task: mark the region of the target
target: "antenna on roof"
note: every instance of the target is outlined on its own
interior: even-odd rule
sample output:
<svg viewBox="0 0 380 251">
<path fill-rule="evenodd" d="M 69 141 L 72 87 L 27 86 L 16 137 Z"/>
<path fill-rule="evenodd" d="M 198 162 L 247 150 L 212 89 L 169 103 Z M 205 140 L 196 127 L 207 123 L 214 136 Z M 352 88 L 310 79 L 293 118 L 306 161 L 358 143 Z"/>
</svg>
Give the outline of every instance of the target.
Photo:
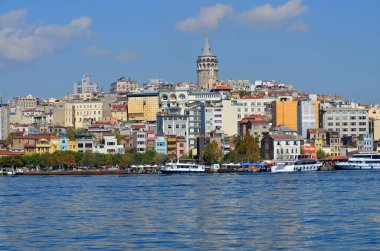
<svg viewBox="0 0 380 251">
<path fill-rule="evenodd" d="M 0 92 L 0 105 L 2 105 L 3 101 L 2 103 L 3 92 Z"/>
</svg>

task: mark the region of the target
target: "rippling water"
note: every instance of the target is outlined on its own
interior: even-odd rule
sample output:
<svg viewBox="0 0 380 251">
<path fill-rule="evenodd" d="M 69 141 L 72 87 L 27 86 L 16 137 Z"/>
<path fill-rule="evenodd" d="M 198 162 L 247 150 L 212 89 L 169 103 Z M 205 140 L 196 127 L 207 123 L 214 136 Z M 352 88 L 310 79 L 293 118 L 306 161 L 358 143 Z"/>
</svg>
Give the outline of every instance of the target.
<svg viewBox="0 0 380 251">
<path fill-rule="evenodd" d="M 131 175 L 109 176 L 38 176 L 0 177 L 0 249 L 27 250 L 33 249 L 58 250 L 108 249 L 116 250 L 147 249 L 170 250 L 174 249 L 219 250 L 237 249 L 244 250 L 292 249 L 303 250 L 313 249 L 370 250 L 380 249 L 380 172 L 358 171 L 354 172 L 326 172 L 283 174 L 272 174 L 268 173 L 241 175 L 234 174 L 212 175 Z"/>
</svg>

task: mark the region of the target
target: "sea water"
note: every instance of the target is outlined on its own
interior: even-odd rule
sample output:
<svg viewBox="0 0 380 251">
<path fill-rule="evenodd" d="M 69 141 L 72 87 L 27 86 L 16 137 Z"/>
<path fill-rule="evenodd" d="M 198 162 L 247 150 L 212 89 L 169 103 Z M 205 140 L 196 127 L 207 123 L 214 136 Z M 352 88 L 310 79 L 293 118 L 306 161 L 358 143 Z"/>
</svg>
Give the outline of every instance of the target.
<svg viewBox="0 0 380 251">
<path fill-rule="evenodd" d="M 263 173 L 243 174 L 161 175 L 79 176 L 34 176 L 0 177 L 0 249 L 21 250 L 83 250 L 87 249 L 116 250 L 154 249 L 163 250 L 183 249 L 196 250 L 274 250 L 338 250 L 380 250 L 380 171 L 342 171 L 340 172 L 320 172 L 281 174 Z"/>
</svg>

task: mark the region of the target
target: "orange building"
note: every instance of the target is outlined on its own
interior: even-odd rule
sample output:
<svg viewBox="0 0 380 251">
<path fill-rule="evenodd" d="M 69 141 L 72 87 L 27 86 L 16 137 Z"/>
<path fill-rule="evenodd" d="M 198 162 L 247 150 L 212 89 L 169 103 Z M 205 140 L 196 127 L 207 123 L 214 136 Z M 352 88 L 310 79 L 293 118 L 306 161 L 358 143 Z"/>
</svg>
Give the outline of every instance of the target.
<svg viewBox="0 0 380 251">
<path fill-rule="evenodd" d="M 284 125 L 288 127 L 297 131 L 298 130 L 297 123 L 297 107 L 298 101 L 273 101 L 272 104 L 272 118 L 273 126 L 279 126 Z"/>
</svg>

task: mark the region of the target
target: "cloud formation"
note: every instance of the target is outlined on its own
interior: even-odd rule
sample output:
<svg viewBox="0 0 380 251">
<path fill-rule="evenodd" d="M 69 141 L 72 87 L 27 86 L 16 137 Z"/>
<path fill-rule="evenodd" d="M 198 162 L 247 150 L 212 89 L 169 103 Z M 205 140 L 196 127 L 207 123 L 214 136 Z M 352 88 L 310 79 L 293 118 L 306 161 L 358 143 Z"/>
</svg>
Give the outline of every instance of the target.
<svg viewBox="0 0 380 251">
<path fill-rule="evenodd" d="M 26 24 L 25 20 L 27 16 L 27 10 L 25 9 L 8 12 L 0 15 L 0 59 L 12 62 L 25 62 L 53 54 L 58 51 L 63 49 L 70 44 L 78 40 L 86 38 L 90 35 L 90 29 L 92 21 L 89 17 L 81 17 L 72 21 L 65 25 L 39 24 Z"/>
<path fill-rule="evenodd" d="M 223 4 L 218 4 L 208 7 L 202 7 L 199 13 L 196 17 L 191 17 L 187 19 L 176 24 L 177 29 L 182 32 L 203 32 L 215 28 L 220 22 L 222 20 L 229 14 L 233 12 L 233 8 L 231 6 Z"/>
<path fill-rule="evenodd" d="M 308 11 L 308 6 L 304 5 L 302 0 L 291 0 L 280 6 L 274 7 L 270 4 L 266 4 L 259 6 L 254 7 L 251 9 L 240 13 L 238 20 L 243 22 L 247 24 L 251 27 L 255 29 L 268 29 L 280 27 L 288 24 L 289 21 L 304 14 Z"/>
<path fill-rule="evenodd" d="M 303 4 L 303 0 L 290 0 L 287 2 L 278 6 L 273 6 L 270 4 L 255 6 L 248 10 L 242 11 L 231 16 L 231 20 L 238 23 L 242 23 L 255 30 L 267 30 L 279 28 L 284 28 L 289 31 L 295 32 L 306 31 L 307 27 L 302 21 L 294 22 L 294 19 L 308 12 L 308 5 Z M 186 32 L 201 32 L 213 29 L 217 27 L 221 21 L 231 14 L 235 12 L 232 6 L 223 4 L 216 4 L 216 5 L 202 8 L 196 17 L 191 17 L 176 24 L 177 31 Z"/>
</svg>

